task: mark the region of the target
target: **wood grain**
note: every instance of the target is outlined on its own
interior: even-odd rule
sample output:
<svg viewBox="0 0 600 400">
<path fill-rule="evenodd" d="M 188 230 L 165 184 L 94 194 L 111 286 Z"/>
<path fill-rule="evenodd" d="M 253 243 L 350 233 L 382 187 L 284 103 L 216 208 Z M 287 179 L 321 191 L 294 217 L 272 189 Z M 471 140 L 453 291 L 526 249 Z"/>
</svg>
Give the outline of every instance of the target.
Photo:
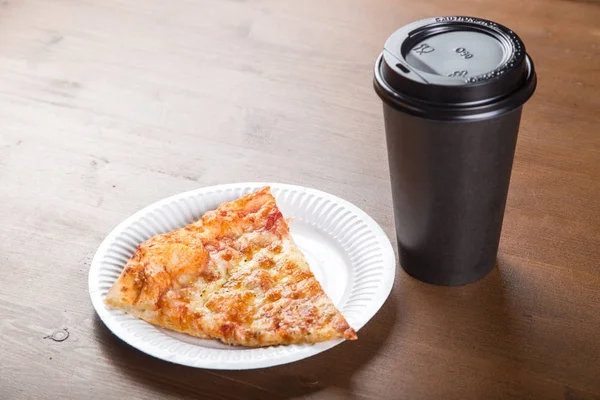
<svg viewBox="0 0 600 400">
<path fill-rule="evenodd" d="M 592 1 L 538 0 L 373 1 L 161 0 L 3 0 L 0 6 L 0 399 L 180 399 L 269 399 L 273 398 L 380 399 L 600 399 L 600 55 L 600 3 Z M 348 199 L 372 215 L 393 239 L 393 222 L 380 101 L 371 89 L 372 65 L 388 35 L 402 25 L 425 16 L 466 14 L 492 19 L 510 26 L 522 37 L 538 71 L 539 88 L 524 110 L 497 268 L 484 280 L 465 287 L 445 288 L 418 283 L 399 270 L 389 302 L 361 332 L 359 341 L 344 344 L 311 359 L 267 370 L 228 372 L 193 370 L 150 358 L 116 339 L 96 317 L 87 294 L 87 270 L 96 247 L 113 226 L 140 208 L 168 195 L 210 184 L 256 180 L 288 182 L 314 187 Z M 69 329 L 70 338 L 60 343 L 42 338 L 61 328 Z"/>
</svg>

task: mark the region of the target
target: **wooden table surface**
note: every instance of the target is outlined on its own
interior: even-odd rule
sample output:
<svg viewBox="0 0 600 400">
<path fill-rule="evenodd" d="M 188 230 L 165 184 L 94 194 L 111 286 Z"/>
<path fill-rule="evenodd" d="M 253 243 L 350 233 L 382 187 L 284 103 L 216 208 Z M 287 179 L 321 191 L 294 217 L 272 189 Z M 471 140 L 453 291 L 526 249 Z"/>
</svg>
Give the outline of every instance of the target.
<svg viewBox="0 0 600 400">
<path fill-rule="evenodd" d="M 268 399 L 272 398 L 379 399 L 600 399 L 600 2 L 593 0 L 414 1 L 370 0 L 291 1 L 259 0 L 54 0 L 2 0 L 0 12 L 0 399 Z M 258 180 L 299 184 L 327 191 L 353 202 L 374 217 L 392 239 L 394 233 L 381 104 L 372 87 L 372 65 L 389 34 L 402 25 L 426 16 L 464 14 L 492 19 L 510 26 L 522 37 L 538 71 L 539 87 L 524 109 L 497 267 L 480 282 L 462 287 L 438 287 L 420 283 L 398 269 L 394 289 L 382 310 L 359 332 L 360 338 L 309 359 L 271 369 L 231 372 L 191 369 L 154 359 L 121 342 L 99 321 L 88 298 L 87 279 L 90 260 L 102 239 L 116 224 L 140 208 L 166 196 L 211 184 Z M 43 338 L 58 329 L 68 329 L 70 337 L 62 343 Z"/>
</svg>

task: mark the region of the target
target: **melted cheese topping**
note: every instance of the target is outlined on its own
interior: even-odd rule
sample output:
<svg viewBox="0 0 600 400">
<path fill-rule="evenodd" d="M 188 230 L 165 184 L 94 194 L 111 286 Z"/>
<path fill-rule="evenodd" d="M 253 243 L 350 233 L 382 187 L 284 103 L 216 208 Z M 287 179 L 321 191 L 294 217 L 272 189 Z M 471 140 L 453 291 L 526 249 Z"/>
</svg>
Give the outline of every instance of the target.
<svg viewBox="0 0 600 400">
<path fill-rule="evenodd" d="M 295 244 L 289 232 L 289 228 L 267 187 L 232 202 L 222 204 L 217 210 L 206 213 L 200 221 L 171 232 L 156 236 L 141 244 L 106 298 L 107 304 L 157 325 L 198 337 L 218 339 L 225 343 L 252 346 L 298 343 L 311 343 L 337 338 L 356 339 L 356 334 L 332 303 L 312 273 L 304 257 Z"/>
</svg>

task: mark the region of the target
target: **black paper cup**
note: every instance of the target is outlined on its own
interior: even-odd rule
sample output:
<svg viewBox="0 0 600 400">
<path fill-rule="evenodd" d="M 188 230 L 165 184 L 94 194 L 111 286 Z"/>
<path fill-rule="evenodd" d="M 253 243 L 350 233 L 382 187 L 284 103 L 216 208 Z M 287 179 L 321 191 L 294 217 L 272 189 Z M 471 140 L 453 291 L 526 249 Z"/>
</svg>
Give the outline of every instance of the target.
<svg viewBox="0 0 600 400">
<path fill-rule="evenodd" d="M 522 106 L 535 91 L 536 77 L 533 64 L 518 36 L 507 28 L 490 21 L 469 17 L 438 17 L 415 22 L 396 31 L 388 40 L 375 66 L 374 88 L 384 103 L 384 116 L 400 264 L 407 273 L 424 282 L 442 285 L 459 285 L 473 282 L 485 276 L 495 265 L 521 114 Z"/>
</svg>

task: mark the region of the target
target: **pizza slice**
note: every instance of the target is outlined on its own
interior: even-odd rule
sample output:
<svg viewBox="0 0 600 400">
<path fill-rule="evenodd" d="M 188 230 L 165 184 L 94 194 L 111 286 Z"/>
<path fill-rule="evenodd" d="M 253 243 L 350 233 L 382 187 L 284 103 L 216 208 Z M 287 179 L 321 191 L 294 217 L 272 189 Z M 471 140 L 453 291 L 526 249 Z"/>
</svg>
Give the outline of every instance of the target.
<svg viewBox="0 0 600 400">
<path fill-rule="evenodd" d="M 254 347 L 298 343 L 313 343 L 339 338 L 353 340 L 357 338 L 356 334 L 326 294 L 312 273 L 303 255 L 293 241 L 287 224 L 270 192 L 270 188 L 266 187 L 231 202 L 224 203 L 215 210 L 208 212 L 198 221 L 180 229 L 152 237 L 140 245 L 107 295 L 105 304 L 156 325 L 201 338 L 216 339 L 228 344 Z"/>
</svg>

